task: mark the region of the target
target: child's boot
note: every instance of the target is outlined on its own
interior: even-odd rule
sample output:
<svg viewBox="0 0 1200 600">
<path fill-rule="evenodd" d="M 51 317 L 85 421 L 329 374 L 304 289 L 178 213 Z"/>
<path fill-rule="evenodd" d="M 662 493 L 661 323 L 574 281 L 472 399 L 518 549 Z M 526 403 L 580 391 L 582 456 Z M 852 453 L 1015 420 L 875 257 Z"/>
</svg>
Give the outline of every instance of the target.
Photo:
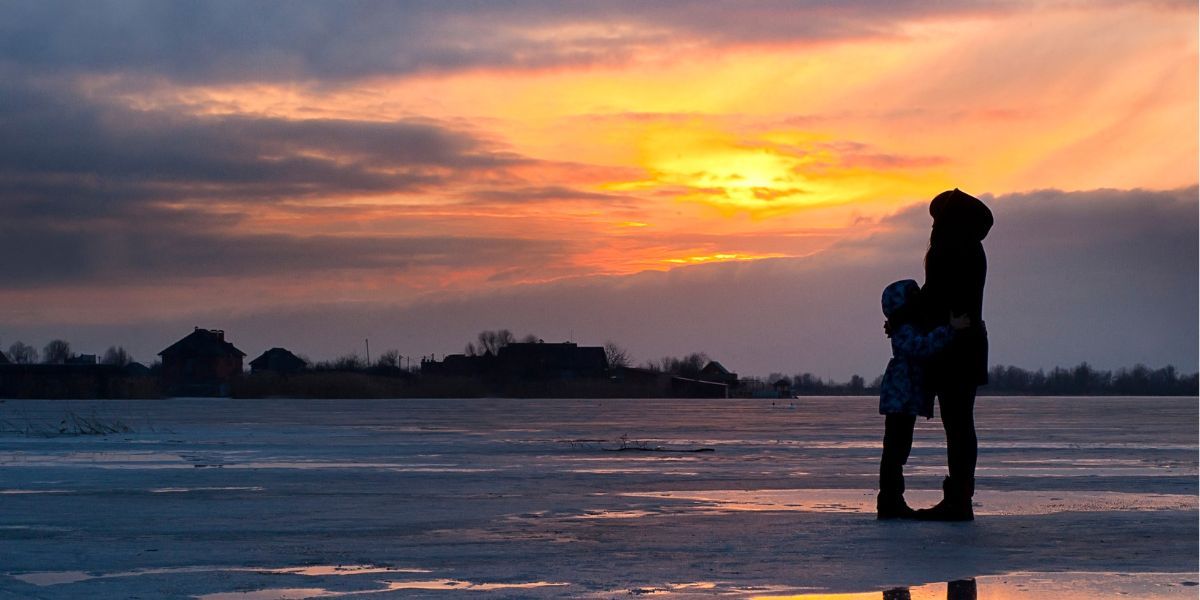
<svg viewBox="0 0 1200 600">
<path fill-rule="evenodd" d="M 877 519 L 882 520 L 905 519 L 912 518 L 916 511 L 907 505 L 902 494 L 886 494 L 882 491 L 877 498 Z"/>
<path fill-rule="evenodd" d="M 915 511 L 906 504 L 903 495 L 905 488 L 902 467 L 895 465 L 885 465 L 881 468 L 880 485 L 880 491 L 877 498 L 877 519 L 884 520 L 911 518 Z"/>
</svg>

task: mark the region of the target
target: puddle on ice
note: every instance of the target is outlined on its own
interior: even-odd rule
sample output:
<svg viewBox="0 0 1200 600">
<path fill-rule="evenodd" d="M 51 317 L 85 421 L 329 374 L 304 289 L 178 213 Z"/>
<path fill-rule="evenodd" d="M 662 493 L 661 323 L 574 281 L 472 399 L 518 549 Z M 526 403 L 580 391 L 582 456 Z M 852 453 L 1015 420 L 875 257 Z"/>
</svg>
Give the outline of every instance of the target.
<svg viewBox="0 0 1200 600">
<path fill-rule="evenodd" d="M 661 514 L 655 512 L 640 510 L 596 510 L 588 511 L 583 514 L 568 518 L 580 520 L 603 519 L 617 519 L 638 518 Z"/>
<path fill-rule="evenodd" d="M 672 596 L 678 594 L 690 594 L 703 591 L 709 592 L 706 595 L 714 593 L 718 586 L 716 582 L 691 582 L 689 583 L 668 583 L 660 587 L 641 587 L 624 590 L 618 590 L 611 593 L 622 595 L 639 597 L 644 596 Z"/>
<path fill-rule="evenodd" d="M 547 587 L 567 586 L 569 583 L 536 582 L 522 583 L 474 583 L 465 581 L 446 579 L 439 579 L 435 580 L 396 582 L 387 582 L 387 588 L 379 591 L 393 591 L 405 589 L 438 590 L 456 590 L 488 591 L 518 589 L 529 589 Z"/>
<path fill-rule="evenodd" d="M 334 592 L 321 588 L 276 588 L 241 592 L 225 592 L 195 596 L 200 600 L 286 600 L 328 597 L 342 595 L 341 593 Z"/>
<path fill-rule="evenodd" d="M 1027 449 L 1036 450 L 1118 450 L 1141 451 L 1195 451 L 1200 447 L 1195 444 L 1143 443 L 1103 442 L 1054 442 L 989 440 L 980 442 L 980 449 L 1015 450 Z M 771 444 L 810 449 L 856 449 L 879 450 L 881 441 L 872 437 L 866 440 L 786 440 L 770 441 Z M 943 441 L 914 441 L 913 449 L 937 449 L 946 447 Z M 766 444 L 765 440 L 759 440 L 754 444 Z"/>
<path fill-rule="evenodd" d="M 36 572 L 12 575 L 13 578 L 23 582 L 38 586 L 46 586 L 72 583 L 92 579 L 97 577 L 81 571 L 57 571 L 55 572 Z"/>
<path fill-rule="evenodd" d="M 1027 600 L 1050 598 L 1058 600 L 1091 600 L 1095 598 L 1135 598 L 1141 600 L 1173 600 L 1196 597 L 1196 573 L 1153 573 L 1131 574 L 1100 572 L 1035 573 L 1020 572 L 1009 574 L 910 587 L 901 587 L 866 593 L 848 593 L 838 594 L 805 592 L 797 594 L 769 595 L 752 595 L 755 600 Z"/>
<path fill-rule="evenodd" d="M 73 583 L 93 579 L 102 579 L 151 575 L 221 572 L 240 572 L 270 574 L 292 574 L 308 576 L 342 576 L 368 574 L 409 573 L 429 573 L 428 569 L 412 568 L 400 568 L 369 565 L 311 565 L 294 567 L 268 568 L 213 566 L 195 566 L 140 569 L 109 573 L 92 573 L 81 571 L 53 571 L 10 574 L 14 579 L 38 586 L 48 586 Z M 272 599 L 277 596 L 267 596 Z"/>
<path fill-rule="evenodd" d="M 981 476 L 1000 477 L 1080 477 L 1084 476 L 1099 477 L 1127 477 L 1134 476 L 1141 477 L 1194 476 L 1198 473 L 1195 465 L 1156 465 L 1148 464 L 1126 465 L 1106 465 L 1099 462 L 1091 464 L 1021 464 L 1017 465 L 1009 464 L 977 467 L 977 471 Z M 942 475 L 945 471 L 944 466 L 913 466 L 909 468 L 911 474 Z"/>
<path fill-rule="evenodd" d="M 210 491 L 264 491 L 265 488 L 258 486 L 226 486 L 222 487 L 175 487 L 153 488 L 149 490 L 152 493 L 180 493 Z"/>
<path fill-rule="evenodd" d="M 384 582 L 386 587 L 373 589 L 349 591 L 335 591 L 322 588 L 275 588 L 238 592 L 223 592 L 196 596 L 197 600 L 275 600 L 348 596 L 356 596 L 407 590 L 486 591 L 529 589 L 546 587 L 567 586 L 567 583 L 536 582 L 522 583 L 474 583 L 466 581 L 447 579 L 395 582 Z"/>
<path fill-rule="evenodd" d="M 455 463 L 403 462 L 361 462 L 318 460 L 257 459 L 247 456 L 250 451 L 232 451 L 202 454 L 186 453 L 181 454 L 150 451 L 105 451 L 107 452 L 35 453 L 16 452 L 0 455 L 0 467 L 45 468 L 92 468 L 122 470 L 217 468 L 234 469 L 383 469 L 398 472 L 456 472 L 469 473 L 498 471 L 494 468 L 463 467 Z"/>
<path fill-rule="evenodd" d="M 315 566 L 268 569 L 250 569 L 257 573 L 296 574 L 310 576 L 332 576 L 389 573 L 430 573 L 429 569 L 411 568 L 399 568 L 364 565 L 317 565 Z"/>
<path fill-rule="evenodd" d="M 1086 491 L 993 491 L 981 490 L 975 496 L 975 515 L 1040 515 L 1069 512 L 1196 510 L 1196 496 L 1176 494 L 1150 494 Z M 873 513 L 875 509 L 875 490 L 847 489 L 766 489 L 762 490 L 705 490 L 619 493 L 619 496 L 692 501 L 697 503 L 696 511 L 776 511 Z M 940 500 L 941 492 L 933 490 L 910 490 L 905 494 L 910 504 L 931 505 Z"/>
<path fill-rule="evenodd" d="M 20 581 L 42 587 L 68 584 L 95 579 L 175 574 L 222 572 L 235 572 L 319 577 L 394 574 L 424 574 L 432 571 L 419 568 L 402 568 L 368 565 L 310 565 L 306 566 L 270 568 L 203 566 L 144 569 L 110 573 L 91 573 L 80 571 L 35 572 L 10 575 Z M 295 598 L 311 598 L 374 594 L 408 589 L 421 590 L 489 591 L 527 589 L 570 585 L 566 583 L 541 582 L 509 583 L 481 583 L 450 579 L 431 579 L 406 581 L 378 581 L 374 583 L 384 586 L 352 591 L 340 591 L 314 587 L 295 587 L 209 593 L 196 596 L 199 600 L 279 600 Z"/>
</svg>

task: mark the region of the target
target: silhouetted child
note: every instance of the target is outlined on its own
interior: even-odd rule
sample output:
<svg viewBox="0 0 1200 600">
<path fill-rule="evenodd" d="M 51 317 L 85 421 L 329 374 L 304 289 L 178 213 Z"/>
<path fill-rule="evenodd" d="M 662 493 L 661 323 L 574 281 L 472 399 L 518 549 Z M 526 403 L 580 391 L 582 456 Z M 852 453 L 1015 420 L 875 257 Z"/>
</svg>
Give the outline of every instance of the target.
<svg viewBox="0 0 1200 600">
<path fill-rule="evenodd" d="M 903 468 L 911 451 L 916 416 L 932 417 L 934 394 L 925 384 L 925 372 L 928 361 L 947 346 L 958 330 L 970 327 L 968 317 L 952 317 L 949 325 L 924 330 L 921 326 L 920 288 L 914 280 L 901 280 L 886 287 L 882 295 L 882 308 L 887 321 L 885 326 L 891 339 L 893 357 L 889 361 L 880 386 L 880 413 L 885 415 L 885 429 L 881 462 L 877 515 L 880 520 L 910 517 L 914 511 L 905 504 Z"/>
</svg>

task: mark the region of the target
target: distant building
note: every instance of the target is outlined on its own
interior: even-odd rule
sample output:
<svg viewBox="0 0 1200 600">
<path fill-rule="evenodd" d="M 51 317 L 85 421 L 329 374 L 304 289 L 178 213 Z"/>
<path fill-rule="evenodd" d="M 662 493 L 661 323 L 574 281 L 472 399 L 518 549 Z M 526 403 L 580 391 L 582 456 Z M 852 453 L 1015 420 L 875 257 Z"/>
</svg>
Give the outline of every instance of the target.
<svg viewBox="0 0 1200 600">
<path fill-rule="evenodd" d="M 588 378 L 604 378 L 608 369 L 607 359 L 603 347 L 583 347 L 571 342 L 557 343 L 531 342 L 527 343 L 511 343 L 500 348 L 494 356 L 490 351 L 482 355 L 471 356 L 460 354 L 446 355 L 442 361 L 423 360 L 421 364 L 422 374 L 453 377 L 468 377 L 504 381 L 564 380 Z"/>
<path fill-rule="evenodd" d="M 209 330 L 196 327 L 193 332 L 159 353 L 162 359 L 161 377 L 165 388 L 171 395 L 224 396 L 229 394 L 229 386 L 233 378 L 242 373 L 245 353 L 226 341 L 222 330 Z"/>
<path fill-rule="evenodd" d="M 282 374 L 289 374 L 304 371 L 308 365 L 305 361 L 284 348 L 274 347 L 248 363 L 252 373 L 259 373 L 268 372 Z"/>
<path fill-rule="evenodd" d="M 790 379 L 783 378 L 776 381 L 772 384 L 774 391 L 778 398 L 792 398 L 794 395 L 792 391 L 792 385 Z"/>
<path fill-rule="evenodd" d="M 497 368 L 509 376 L 524 380 L 547 379 L 556 379 L 561 380 L 583 378 L 603 378 L 608 368 L 607 358 L 603 347 L 581 347 L 572 342 L 556 343 L 530 342 L 532 343 L 511 343 L 499 349 L 496 358 Z"/>
<path fill-rule="evenodd" d="M 67 358 L 64 364 L 71 365 L 94 365 L 98 364 L 97 356 L 94 354 L 77 354 Z"/>
<path fill-rule="evenodd" d="M 728 385 L 678 376 L 667 372 L 635 367 L 619 367 L 612 370 L 612 381 L 624 385 L 621 392 L 645 397 L 710 398 L 728 398 Z"/>
<path fill-rule="evenodd" d="M 132 377 L 145 377 L 151 375 L 152 372 L 150 368 L 143 364 L 138 362 L 130 362 L 123 367 L 125 375 Z"/>
<path fill-rule="evenodd" d="M 421 374 L 426 375 L 449 377 L 457 377 L 474 378 L 487 376 L 495 372 L 495 356 L 489 352 L 482 355 L 475 355 L 455 354 L 445 355 L 440 362 L 433 359 L 421 359 Z"/>
<path fill-rule="evenodd" d="M 724 384 L 730 388 L 736 387 L 738 383 L 738 377 L 737 373 L 730 372 L 720 363 L 716 361 L 711 361 L 701 370 L 697 379 L 704 381 Z"/>
</svg>

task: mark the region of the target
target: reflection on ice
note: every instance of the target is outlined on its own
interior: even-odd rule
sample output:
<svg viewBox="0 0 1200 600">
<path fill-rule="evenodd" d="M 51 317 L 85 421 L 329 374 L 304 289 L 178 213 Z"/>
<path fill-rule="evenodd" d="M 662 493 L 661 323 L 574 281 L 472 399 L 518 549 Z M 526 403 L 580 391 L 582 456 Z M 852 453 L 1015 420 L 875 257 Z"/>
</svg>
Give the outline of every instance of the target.
<svg viewBox="0 0 1200 600">
<path fill-rule="evenodd" d="M 320 588 L 274 588 L 260 590 L 237 592 L 226 592 L 210 594 L 197 595 L 198 600 L 294 600 L 337 596 L 343 594 Z"/>
<path fill-rule="evenodd" d="M 20 452 L 0 453 L 0 467 L 43 468 L 93 468 L 117 470 L 181 469 L 210 468 L 241 469 L 377 469 L 398 472 L 461 473 L 493 472 L 496 468 L 465 467 L 456 463 L 343 461 L 310 459 L 298 460 L 274 459 L 255 459 L 247 451 L 230 451 L 199 454 L 144 451 L 95 451 L 58 453 L 30 453 Z M 27 493 L 48 493 L 43 491 Z"/>
<path fill-rule="evenodd" d="M 73 583 L 95 578 L 96 577 L 82 571 L 57 571 L 55 572 L 35 572 L 11 575 L 13 578 L 33 585 L 44 586 Z"/>
<path fill-rule="evenodd" d="M 256 572 L 282 574 L 296 574 L 310 576 L 334 576 L 387 573 L 430 573 L 430 569 L 412 568 L 400 568 L 366 565 L 316 565 L 312 566 L 265 569 L 248 569 Z"/>
<path fill-rule="evenodd" d="M 1048 598 L 1059 600 L 1091 600 L 1095 598 L 1126 597 L 1144 600 L 1172 600 L 1196 597 L 1194 574 L 1164 573 L 1149 573 L 1141 574 L 1076 572 L 1072 573 L 1016 573 L 909 587 L 899 587 L 876 592 L 840 594 L 814 593 L 754 596 L 755 600 L 978 600 L 1030 600 Z"/>
<path fill-rule="evenodd" d="M 368 565 L 311 565 L 296 567 L 268 568 L 221 566 L 195 566 L 151 568 L 108 573 L 90 573 L 82 571 L 54 571 L 11 574 L 14 579 L 38 586 L 48 586 L 73 583 L 86 580 L 153 575 L 220 572 L 239 572 L 273 574 L 292 574 L 308 576 L 333 576 L 394 573 L 429 573 L 429 569 L 411 568 L 402 568 Z"/>
<path fill-rule="evenodd" d="M 346 596 L 356 596 L 407 590 L 491 591 L 529 589 L 570 585 L 565 583 L 536 582 L 522 583 L 477 583 L 448 579 L 394 582 L 384 582 L 386 587 L 374 589 L 347 591 L 335 591 L 322 588 L 277 588 L 238 592 L 226 592 L 198 595 L 197 600 L 281 600 L 297 598 L 320 598 Z"/>
<path fill-rule="evenodd" d="M 1068 512 L 1140 511 L 1169 510 L 1195 510 L 1196 496 L 1177 494 L 1146 494 L 1088 491 L 1001 491 L 979 490 L 975 497 L 975 515 L 1041 515 Z M 857 489 L 767 489 L 763 490 L 705 490 L 620 493 L 620 496 L 694 501 L 698 511 L 777 511 L 875 513 L 875 490 Z M 932 505 L 940 499 L 941 492 L 932 490 L 911 490 L 906 493 L 909 504 Z"/>
<path fill-rule="evenodd" d="M 149 490 L 152 493 L 182 493 L 204 491 L 262 491 L 265 489 L 260 486 L 212 486 L 208 487 L 173 487 L 153 488 Z"/>
<path fill-rule="evenodd" d="M 436 590 L 456 590 L 489 591 L 515 589 L 531 589 L 535 588 L 567 586 L 567 583 L 538 582 L 518 583 L 474 583 L 465 581 L 448 579 L 435 579 L 437 580 L 393 582 L 387 582 L 387 588 L 379 591 L 393 591 L 407 589 Z"/>
</svg>

